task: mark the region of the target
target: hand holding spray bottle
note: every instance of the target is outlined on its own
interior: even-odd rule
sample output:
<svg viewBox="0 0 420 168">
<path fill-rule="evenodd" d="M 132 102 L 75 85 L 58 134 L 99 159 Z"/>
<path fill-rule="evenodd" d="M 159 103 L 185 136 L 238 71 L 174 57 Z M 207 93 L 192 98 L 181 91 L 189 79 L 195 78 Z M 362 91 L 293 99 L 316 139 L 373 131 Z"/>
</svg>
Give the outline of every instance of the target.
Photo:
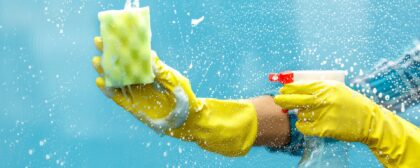
<svg viewBox="0 0 420 168">
<path fill-rule="evenodd" d="M 334 139 L 305 136 L 304 147 L 304 152 L 303 156 L 298 165 L 299 168 L 314 167 L 320 167 L 324 168 L 333 167 L 348 167 L 348 147 L 347 143 L 339 141 Z M 299 82 L 321 80 L 332 80 L 340 82 L 345 83 L 345 71 L 288 71 L 286 72 L 282 72 L 277 74 L 273 73 L 269 74 L 269 80 L 272 82 L 279 82 L 282 84 L 286 84 L 294 82 Z M 295 115 L 298 111 L 293 109 L 289 110 L 284 109 L 283 112 L 287 113 L 288 112 L 293 113 L 290 115 Z"/>
</svg>

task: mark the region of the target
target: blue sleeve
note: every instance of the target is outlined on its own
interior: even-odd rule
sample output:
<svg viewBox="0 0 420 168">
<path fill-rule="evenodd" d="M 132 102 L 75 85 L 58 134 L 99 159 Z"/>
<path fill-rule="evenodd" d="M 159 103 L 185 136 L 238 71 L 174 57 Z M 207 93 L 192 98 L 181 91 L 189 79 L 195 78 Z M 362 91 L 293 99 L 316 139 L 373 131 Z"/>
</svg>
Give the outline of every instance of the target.
<svg viewBox="0 0 420 168">
<path fill-rule="evenodd" d="M 284 152 L 293 155 L 298 156 L 302 156 L 303 154 L 304 141 L 304 137 L 297 129 L 295 125 L 296 121 L 297 121 L 297 117 L 295 114 L 289 113 L 289 117 L 290 129 L 291 129 L 290 134 L 290 140 L 289 144 L 286 145 L 281 147 L 276 148 L 270 147 L 265 148 L 270 152 Z M 270 95 L 273 96 L 279 91 L 275 90 L 266 94 L 266 95 Z"/>
</svg>

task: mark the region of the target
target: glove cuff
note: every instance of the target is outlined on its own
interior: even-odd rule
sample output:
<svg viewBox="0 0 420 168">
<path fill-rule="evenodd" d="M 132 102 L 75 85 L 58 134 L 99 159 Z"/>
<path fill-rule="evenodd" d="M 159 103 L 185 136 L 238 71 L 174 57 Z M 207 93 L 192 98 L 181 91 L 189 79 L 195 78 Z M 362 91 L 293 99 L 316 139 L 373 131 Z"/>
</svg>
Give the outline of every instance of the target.
<svg viewBox="0 0 420 168">
<path fill-rule="evenodd" d="M 181 86 L 178 86 L 174 88 L 173 93 L 176 100 L 176 104 L 175 107 L 166 117 L 157 119 L 153 119 L 146 115 L 142 112 L 136 113 L 136 117 L 137 117 L 143 122 L 150 127 L 155 131 L 160 134 L 163 134 L 168 130 L 180 127 L 187 119 L 189 114 L 189 105 L 190 107 L 189 99 L 185 91 Z"/>
<path fill-rule="evenodd" d="M 388 110 L 382 107 L 378 106 L 378 110 L 373 123 L 371 128 L 373 128 L 369 135 L 368 141 L 366 143 L 377 158 L 387 167 L 414 167 L 418 166 L 417 158 L 410 158 L 416 156 L 420 148 L 420 133 L 419 128 L 412 124 L 402 119 L 395 114 Z"/>
<path fill-rule="evenodd" d="M 190 111 L 188 119 L 182 127 L 166 132 L 170 135 L 183 140 L 196 142 L 201 148 L 227 156 L 242 156 L 246 154 L 253 145 L 257 134 L 257 118 L 255 108 L 252 103 L 245 101 L 227 100 L 207 99 L 198 99 L 204 102 L 204 107 L 199 111 Z"/>
</svg>

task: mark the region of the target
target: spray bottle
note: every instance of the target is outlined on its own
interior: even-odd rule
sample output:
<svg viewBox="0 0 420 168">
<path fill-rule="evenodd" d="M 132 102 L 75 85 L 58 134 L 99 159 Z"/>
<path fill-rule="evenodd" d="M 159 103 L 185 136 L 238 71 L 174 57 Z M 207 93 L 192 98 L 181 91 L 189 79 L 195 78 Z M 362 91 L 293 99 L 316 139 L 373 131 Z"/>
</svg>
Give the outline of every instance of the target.
<svg viewBox="0 0 420 168">
<path fill-rule="evenodd" d="M 299 168 L 313 167 L 318 168 L 327 168 L 331 167 L 335 168 L 340 167 L 348 167 L 348 147 L 347 143 L 339 141 L 334 139 L 305 136 L 304 141 L 304 153 L 298 165 Z M 332 80 L 344 83 L 345 81 L 345 71 L 286 71 L 288 72 L 274 73 L 269 73 L 269 80 L 272 82 L 279 82 L 282 84 L 286 84 L 294 82 L 306 81 L 325 80 Z M 290 115 L 295 115 L 297 112 L 297 110 L 282 110 L 287 113 L 288 112 L 293 114 Z"/>
</svg>

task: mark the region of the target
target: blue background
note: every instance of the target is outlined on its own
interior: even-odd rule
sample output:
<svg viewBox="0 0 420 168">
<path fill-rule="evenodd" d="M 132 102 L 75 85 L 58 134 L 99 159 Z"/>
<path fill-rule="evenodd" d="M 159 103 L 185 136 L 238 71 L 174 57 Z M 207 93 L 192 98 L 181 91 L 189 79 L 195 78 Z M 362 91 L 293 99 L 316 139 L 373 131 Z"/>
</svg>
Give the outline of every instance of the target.
<svg viewBox="0 0 420 168">
<path fill-rule="evenodd" d="M 100 54 L 93 46 L 93 37 L 99 34 L 97 12 L 110 9 L 122 9 L 125 1 L 55 0 L 48 1 L 34 0 L 0 1 L 0 167 L 190 167 L 294 167 L 300 159 L 283 153 L 269 153 L 263 148 L 253 148 L 247 156 L 240 158 L 228 158 L 201 150 L 195 144 L 183 142 L 169 137 L 160 137 L 104 96 L 95 86 L 96 73 L 91 66 L 91 57 Z M 288 1 L 236 0 L 231 1 L 217 0 L 158 0 L 154 1 L 141 1 L 143 7 L 150 4 L 153 36 L 152 46 L 166 63 L 188 76 L 197 95 L 201 97 L 228 98 L 244 98 L 260 95 L 278 87 L 267 81 L 267 73 L 296 69 L 336 69 L 349 70 L 349 78 L 370 71 L 380 58 L 395 59 L 420 38 L 420 2 L 416 0 L 383 1 L 343 0 Z M 363 145 L 351 143 L 351 167 L 377 167 L 381 166 Z M 407 110 L 404 116 L 419 125 L 419 107 Z M 205 17 L 204 21 L 196 27 L 191 27 L 191 19 Z"/>
</svg>

